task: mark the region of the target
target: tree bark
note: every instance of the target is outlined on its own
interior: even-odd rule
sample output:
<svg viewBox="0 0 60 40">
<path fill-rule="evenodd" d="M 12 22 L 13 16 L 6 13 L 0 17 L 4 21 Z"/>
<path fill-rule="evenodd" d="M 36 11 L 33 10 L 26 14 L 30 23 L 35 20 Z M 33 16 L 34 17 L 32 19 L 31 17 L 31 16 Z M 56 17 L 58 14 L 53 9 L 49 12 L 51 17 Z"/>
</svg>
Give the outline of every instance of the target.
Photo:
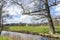
<svg viewBox="0 0 60 40">
<path fill-rule="evenodd" d="M 0 6 L 0 34 L 1 34 L 2 22 L 2 8 Z"/>
<path fill-rule="evenodd" d="M 53 22 L 51 17 L 50 12 L 48 1 L 49 0 L 46 0 L 46 5 L 45 3 L 47 12 L 48 15 L 47 15 L 49 23 L 50 29 L 50 34 L 55 34 L 55 30 Z"/>
<path fill-rule="evenodd" d="M 3 30 L 3 26 L 2 23 L 3 25 L 2 21 L 3 23 L 2 17 L 2 13 L 3 3 L 1 3 L 0 8 L 0 34 L 1 36 L 1 31 Z M 3 2 L 3 0 L 0 1 L 1 2 Z"/>
</svg>

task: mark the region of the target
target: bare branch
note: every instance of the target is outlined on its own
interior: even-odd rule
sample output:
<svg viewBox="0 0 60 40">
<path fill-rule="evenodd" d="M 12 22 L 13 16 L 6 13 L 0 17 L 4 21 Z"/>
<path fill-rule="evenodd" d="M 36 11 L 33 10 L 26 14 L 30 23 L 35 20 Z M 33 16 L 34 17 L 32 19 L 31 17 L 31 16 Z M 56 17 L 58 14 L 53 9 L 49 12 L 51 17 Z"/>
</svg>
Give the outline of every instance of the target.
<svg viewBox="0 0 60 40">
<path fill-rule="evenodd" d="M 41 11 L 46 11 L 46 9 L 42 9 L 42 10 L 35 11 L 26 13 L 23 13 L 23 15 L 41 15 L 48 16 L 43 14 L 44 13 L 40 13 Z M 38 12 L 39 12 L 39 13 L 38 13 Z"/>
<path fill-rule="evenodd" d="M 25 13 L 25 10 L 21 2 L 21 4 L 20 4 L 17 2 L 13 0 L 13 2 L 20 6 L 21 6 L 22 10 L 23 8 L 23 13 Z"/>
<path fill-rule="evenodd" d="M 55 0 L 55 2 L 51 5 L 49 7 L 55 6 L 59 4 L 60 2 L 60 1 Z"/>
</svg>

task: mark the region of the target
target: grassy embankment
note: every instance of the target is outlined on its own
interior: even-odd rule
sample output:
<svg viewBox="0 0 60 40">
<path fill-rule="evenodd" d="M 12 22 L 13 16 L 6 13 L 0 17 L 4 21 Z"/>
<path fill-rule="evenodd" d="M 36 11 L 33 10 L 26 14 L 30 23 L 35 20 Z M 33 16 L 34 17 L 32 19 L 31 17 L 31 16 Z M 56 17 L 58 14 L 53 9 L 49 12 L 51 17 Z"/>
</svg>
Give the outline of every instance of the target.
<svg viewBox="0 0 60 40">
<path fill-rule="evenodd" d="M 46 34 L 44 33 L 49 34 L 49 26 L 26 26 L 28 27 L 24 26 L 7 26 L 9 27 L 4 30 L 13 31 L 24 31 L 35 32 L 44 34 Z M 55 29 L 56 35 L 60 35 L 60 26 L 55 26 Z M 0 40 L 6 40 L 4 39 L 8 40 L 9 38 L 4 37 L 0 37 Z"/>
<path fill-rule="evenodd" d="M 24 26 L 23 27 L 21 26 L 8 26 L 10 27 L 6 30 L 13 31 L 27 31 L 32 32 L 43 33 L 44 34 L 45 33 L 49 33 L 49 26 L 26 26 L 28 27 Z M 60 34 L 60 26 L 55 26 L 55 30 L 56 34 Z"/>
</svg>

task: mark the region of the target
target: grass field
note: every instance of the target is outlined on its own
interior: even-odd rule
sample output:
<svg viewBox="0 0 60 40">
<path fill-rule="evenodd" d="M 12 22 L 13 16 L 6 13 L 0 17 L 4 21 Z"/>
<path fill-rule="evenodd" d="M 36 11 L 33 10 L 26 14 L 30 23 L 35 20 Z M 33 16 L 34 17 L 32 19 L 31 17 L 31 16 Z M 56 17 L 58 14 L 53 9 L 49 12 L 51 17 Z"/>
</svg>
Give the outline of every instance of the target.
<svg viewBox="0 0 60 40">
<path fill-rule="evenodd" d="M 11 38 L 5 37 L 0 36 L 0 40 L 13 40 Z"/>
<path fill-rule="evenodd" d="M 44 34 L 46 34 L 44 33 L 49 34 L 49 26 L 6 26 L 5 30 L 12 31 L 24 31 L 35 32 Z M 60 36 L 60 26 L 55 26 L 55 30 L 56 34 L 54 35 Z M 10 38 L 6 37 L 1 37 L 0 35 L 0 40 L 12 40 Z"/>
<path fill-rule="evenodd" d="M 24 31 L 22 30 L 32 32 L 43 33 L 49 33 L 49 26 L 26 26 L 28 27 L 24 26 L 10 26 L 5 30 L 14 31 Z M 60 34 L 60 26 L 55 26 L 55 30 L 56 34 Z"/>
</svg>

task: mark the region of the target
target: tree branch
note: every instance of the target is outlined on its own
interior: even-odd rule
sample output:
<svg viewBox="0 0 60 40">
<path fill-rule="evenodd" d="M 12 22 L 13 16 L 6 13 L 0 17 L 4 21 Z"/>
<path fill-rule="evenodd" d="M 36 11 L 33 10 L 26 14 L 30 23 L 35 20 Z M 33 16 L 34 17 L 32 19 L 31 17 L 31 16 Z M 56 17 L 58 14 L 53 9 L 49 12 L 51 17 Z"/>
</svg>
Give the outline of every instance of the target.
<svg viewBox="0 0 60 40">
<path fill-rule="evenodd" d="M 50 7 L 55 6 L 59 4 L 60 2 L 59 0 L 56 4 L 56 2 L 54 3 L 53 4 L 53 5 L 48 6 Z"/>
<path fill-rule="evenodd" d="M 33 11 L 34 12 L 23 13 L 23 15 L 42 15 L 47 16 L 42 13 L 37 14 L 39 13 L 37 12 L 46 11 L 46 9 L 41 9 L 43 10 Z"/>
<path fill-rule="evenodd" d="M 13 2 L 19 5 L 19 7 L 20 5 L 23 10 L 23 14 L 25 11 L 25 10 L 22 4 L 20 4 L 17 2 L 16 2 L 13 0 Z"/>
</svg>

